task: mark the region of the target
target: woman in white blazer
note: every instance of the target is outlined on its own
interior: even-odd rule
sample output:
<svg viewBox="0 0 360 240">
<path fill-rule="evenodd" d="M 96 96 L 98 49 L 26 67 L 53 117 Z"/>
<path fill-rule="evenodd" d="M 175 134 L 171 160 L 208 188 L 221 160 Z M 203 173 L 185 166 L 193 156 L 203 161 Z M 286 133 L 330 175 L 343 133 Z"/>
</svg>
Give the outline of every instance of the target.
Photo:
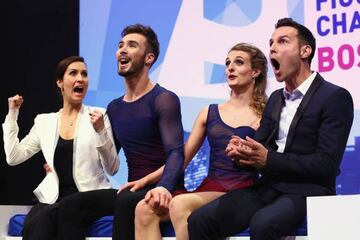
<svg viewBox="0 0 360 240">
<path fill-rule="evenodd" d="M 9 165 L 17 165 L 29 159 L 38 152 L 42 151 L 49 170 L 45 178 L 33 192 L 40 201 L 30 211 L 26 219 L 23 234 L 23 239 L 49 240 L 54 238 L 61 239 L 84 239 L 87 228 L 94 220 L 102 216 L 113 214 L 113 209 L 116 191 L 96 191 L 100 194 L 89 194 L 92 190 L 109 189 L 111 185 L 105 173 L 113 176 L 119 168 L 119 161 L 113 140 L 111 126 L 104 109 L 86 106 L 82 103 L 88 88 L 87 66 L 82 57 L 72 56 L 59 62 L 56 68 L 56 83 L 60 90 L 63 100 L 63 107 L 57 112 L 36 115 L 32 129 L 19 143 L 18 135 L 19 129 L 17 122 L 17 117 L 23 101 L 22 96 L 16 95 L 8 99 L 9 111 L 2 126 L 6 159 Z M 76 205 L 79 214 L 69 213 Z M 71 219 L 67 218 L 69 214 L 73 215 Z"/>
</svg>

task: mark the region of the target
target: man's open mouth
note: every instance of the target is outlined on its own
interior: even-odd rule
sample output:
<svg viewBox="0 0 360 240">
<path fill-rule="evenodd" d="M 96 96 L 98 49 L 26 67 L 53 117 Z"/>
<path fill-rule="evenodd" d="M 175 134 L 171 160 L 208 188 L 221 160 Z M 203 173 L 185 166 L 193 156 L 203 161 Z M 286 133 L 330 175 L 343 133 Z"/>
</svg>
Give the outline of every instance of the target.
<svg viewBox="0 0 360 240">
<path fill-rule="evenodd" d="M 276 59 L 272 58 L 271 61 L 272 66 L 276 69 L 274 70 L 279 70 L 280 66 L 280 64 Z"/>
</svg>

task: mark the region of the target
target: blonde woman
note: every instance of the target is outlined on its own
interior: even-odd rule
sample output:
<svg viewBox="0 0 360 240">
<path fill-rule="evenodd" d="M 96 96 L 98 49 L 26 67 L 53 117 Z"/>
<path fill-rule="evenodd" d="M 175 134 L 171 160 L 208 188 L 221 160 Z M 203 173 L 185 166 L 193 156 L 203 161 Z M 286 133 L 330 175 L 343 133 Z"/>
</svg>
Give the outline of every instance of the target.
<svg viewBox="0 0 360 240">
<path fill-rule="evenodd" d="M 258 174 L 255 168 L 238 166 L 225 153 L 226 146 L 233 135 L 244 137 L 248 136 L 252 137 L 259 125 L 266 99 L 265 91 L 267 78 L 267 61 L 263 53 L 255 46 L 241 42 L 231 48 L 225 60 L 227 83 L 231 90 L 230 99 L 224 103 L 219 105 L 213 104 L 203 109 L 197 117 L 190 135 L 185 145 L 185 166 L 189 163 L 199 149 L 206 136 L 210 145 L 210 158 L 208 175 L 199 187 L 193 192 L 177 195 L 170 201 L 169 215 L 157 215 L 151 208 L 151 203 L 144 200 L 137 205 L 135 222 L 136 228 L 136 239 L 161 239 L 159 227 L 159 222 L 170 218 L 175 229 L 176 239 L 188 239 L 187 218 L 193 211 L 233 189 L 245 188 L 252 185 L 257 180 Z"/>
</svg>

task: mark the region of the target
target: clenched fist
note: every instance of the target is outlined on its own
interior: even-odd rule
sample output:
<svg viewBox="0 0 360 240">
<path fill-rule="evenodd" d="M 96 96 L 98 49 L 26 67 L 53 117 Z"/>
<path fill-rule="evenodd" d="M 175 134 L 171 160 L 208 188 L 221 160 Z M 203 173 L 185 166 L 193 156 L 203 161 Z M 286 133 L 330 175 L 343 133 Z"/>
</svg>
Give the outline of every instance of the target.
<svg viewBox="0 0 360 240">
<path fill-rule="evenodd" d="M 104 119 L 103 115 L 100 111 L 95 109 L 95 110 L 90 113 L 89 112 L 90 118 L 90 120 L 96 132 L 99 132 L 104 129 Z"/>
<path fill-rule="evenodd" d="M 21 106 L 24 100 L 23 101 L 23 97 L 17 94 L 18 95 L 16 95 L 12 97 L 8 98 L 8 104 L 9 110 L 18 110 Z"/>
</svg>

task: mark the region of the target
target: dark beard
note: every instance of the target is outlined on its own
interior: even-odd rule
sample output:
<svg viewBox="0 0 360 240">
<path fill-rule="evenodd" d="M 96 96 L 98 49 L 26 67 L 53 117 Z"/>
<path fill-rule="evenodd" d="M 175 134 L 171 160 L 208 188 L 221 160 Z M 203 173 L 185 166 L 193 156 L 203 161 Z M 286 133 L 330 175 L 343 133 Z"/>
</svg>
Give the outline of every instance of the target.
<svg viewBox="0 0 360 240">
<path fill-rule="evenodd" d="M 124 72 L 120 72 L 118 69 L 118 74 L 121 76 L 126 78 L 129 77 L 136 75 L 144 68 L 145 64 L 145 54 L 144 54 L 141 59 L 141 61 L 137 62 L 133 62 L 133 64 L 130 69 Z M 119 63 L 118 64 L 119 66 Z"/>
</svg>

